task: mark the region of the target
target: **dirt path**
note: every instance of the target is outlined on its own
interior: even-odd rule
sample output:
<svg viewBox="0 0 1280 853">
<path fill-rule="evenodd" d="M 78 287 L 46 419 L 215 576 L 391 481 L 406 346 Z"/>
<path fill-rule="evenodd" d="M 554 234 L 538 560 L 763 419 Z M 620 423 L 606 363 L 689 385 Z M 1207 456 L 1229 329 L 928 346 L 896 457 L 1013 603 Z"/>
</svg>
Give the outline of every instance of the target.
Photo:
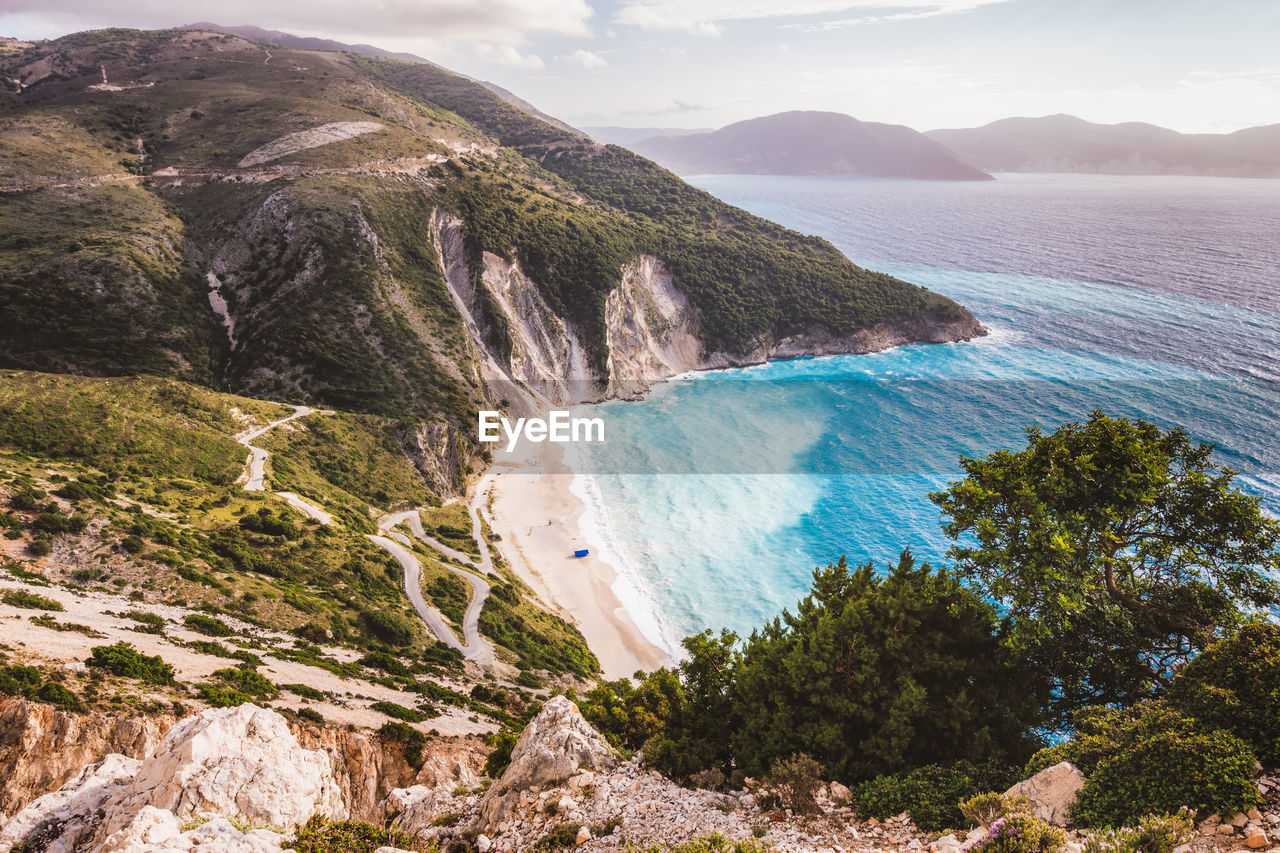
<svg viewBox="0 0 1280 853">
<path fill-rule="evenodd" d="M 428 604 L 421 592 L 421 564 L 408 548 L 411 543 L 401 534 L 390 532 L 389 528 L 407 520 L 415 535 L 451 557 L 474 565 L 469 557 L 427 537 L 415 510 L 386 516 L 379 523 L 380 535 L 369 535 L 370 540 L 390 553 L 403 569 L 405 593 L 415 611 L 437 639 L 483 666 L 492 668 L 496 662 L 492 644 L 480 635 L 478 623 L 479 615 L 490 589 L 487 583 L 473 574 L 447 566 L 464 579 L 471 585 L 472 596 L 464 617 L 463 631 L 465 643 L 460 641 L 439 610 Z M 235 439 L 249 450 L 243 488 L 247 491 L 265 492 L 265 466 L 270 454 L 264 449 L 254 446 L 251 442 L 273 429 L 296 419 L 317 413 L 315 409 L 301 405 L 293 405 L 294 413 L 239 435 Z M 303 514 L 328 527 L 335 521 L 331 514 L 293 492 L 272 492 Z M 490 570 L 493 566 L 482 543 L 481 549 Z"/>
</svg>

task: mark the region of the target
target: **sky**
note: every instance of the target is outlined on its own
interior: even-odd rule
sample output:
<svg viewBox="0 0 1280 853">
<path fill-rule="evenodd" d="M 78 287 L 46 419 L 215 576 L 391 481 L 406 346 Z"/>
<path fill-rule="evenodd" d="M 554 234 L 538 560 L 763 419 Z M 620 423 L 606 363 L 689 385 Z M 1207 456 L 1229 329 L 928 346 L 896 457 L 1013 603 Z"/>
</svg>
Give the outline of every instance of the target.
<svg viewBox="0 0 1280 853">
<path fill-rule="evenodd" d="M 1186 132 L 1227 132 L 1249 126 L 1280 123 L 1280 0 L 112 0 L 0 0 L 0 34 L 33 40 L 101 26 L 166 27 L 207 20 L 226 25 L 246 24 L 414 53 L 461 72 L 502 85 L 545 111 L 578 126 L 713 128 L 748 118 L 794 109 L 830 110 L 923 130 L 980 125 L 1003 117 L 1068 113 L 1096 122 L 1146 121 Z"/>
</svg>

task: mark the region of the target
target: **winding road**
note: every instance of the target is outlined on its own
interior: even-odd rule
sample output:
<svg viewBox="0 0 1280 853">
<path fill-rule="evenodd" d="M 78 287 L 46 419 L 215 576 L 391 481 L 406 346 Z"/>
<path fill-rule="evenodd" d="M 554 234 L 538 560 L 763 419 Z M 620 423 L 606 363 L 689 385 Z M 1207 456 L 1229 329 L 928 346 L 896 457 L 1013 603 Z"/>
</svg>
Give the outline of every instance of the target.
<svg viewBox="0 0 1280 853">
<path fill-rule="evenodd" d="M 479 617 L 491 586 L 477 575 L 445 563 L 440 564 L 469 583 L 471 595 L 463 620 L 463 641 L 459 639 L 441 612 L 426 601 L 421 591 L 422 565 L 410 549 L 412 544 L 408 537 L 391 529 L 404 522 L 418 539 L 452 559 L 474 567 L 478 571 L 489 574 L 493 571 L 492 559 L 486 544 L 480 535 L 480 524 L 472 509 L 473 531 L 481 553 L 479 562 L 427 535 L 416 509 L 387 515 L 379 520 L 379 535 L 369 535 L 369 539 L 392 555 L 402 568 L 404 575 L 404 590 L 414 610 L 437 639 L 483 667 L 494 668 L 497 662 L 492 643 L 480 635 Z M 289 422 L 319 412 L 307 406 L 292 404 L 293 414 L 236 436 L 236 441 L 248 449 L 243 489 L 252 492 L 266 492 L 265 472 L 270 453 L 251 442 L 275 428 Z M 333 525 L 333 516 L 294 493 L 272 491 L 300 512 L 326 526 Z"/>
<path fill-rule="evenodd" d="M 490 584 L 476 574 L 442 562 L 442 566 L 468 583 L 471 589 L 471 596 L 463 618 L 464 645 L 458 647 L 467 658 L 491 667 L 496 661 L 492 644 L 480 634 L 478 621 L 485 601 L 490 593 Z M 444 544 L 426 533 L 417 509 L 387 515 L 379 520 L 379 527 L 391 537 L 402 536 L 389 530 L 404 522 L 416 538 L 448 557 L 490 575 L 493 570 L 490 554 L 482 539 L 476 538 L 482 555 L 478 563 L 468 555 Z M 392 548 L 388 548 L 406 570 L 406 591 L 417 610 L 418 605 L 410 591 L 409 569 Z M 420 576 L 421 568 L 413 554 L 405 553 L 413 560 L 415 579 Z M 418 591 L 417 597 L 421 600 L 420 579 L 413 585 Z"/>
</svg>

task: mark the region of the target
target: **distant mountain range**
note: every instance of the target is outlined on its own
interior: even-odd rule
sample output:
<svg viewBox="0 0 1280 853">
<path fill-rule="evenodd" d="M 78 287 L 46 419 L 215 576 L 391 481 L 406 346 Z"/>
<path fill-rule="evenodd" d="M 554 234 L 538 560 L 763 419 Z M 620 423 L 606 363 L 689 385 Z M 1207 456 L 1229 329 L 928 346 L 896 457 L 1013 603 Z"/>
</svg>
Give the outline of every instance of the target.
<svg viewBox="0 0 1280 853">
<path fill-rule="evenodd" d="M 929 131 L 927 136 L 945 145 L 980 168 L 995 172 L 1074 172 L 1120 174 L 1179 174 L 1248 177 L 1280 177 L 1280 124 L 1246 129 L 1228 134 L 1186 134 L 1149 124 L 1133 122 L 1113 125 L 1096 124 L 1066 114 L 1035 118 L 1008 118 L 978 128 Z"/>
<path fill-rule="evenodd" d="M 682 128 L 603 126 L 581 127 L 581 129 L 598 142 L 606 144 L 616 144 L 626 147 L 656 137 L 674 137 L 710 133 L 714 128 L 698 128 L 694 129 Z"/>
<path fill-rule="evenodd" d="M 813 111 L 792 111 L 739 122 L 712 132 L 659 136 L 630 143 L 629 148 L 681 174 L 715 173 L 738 174 L 834 175 L 953 180 L 992 180 L 990 175 L 968 163 L 941 144 L 906 126 L 866 122 L 841 113 Z"/>
</svg>

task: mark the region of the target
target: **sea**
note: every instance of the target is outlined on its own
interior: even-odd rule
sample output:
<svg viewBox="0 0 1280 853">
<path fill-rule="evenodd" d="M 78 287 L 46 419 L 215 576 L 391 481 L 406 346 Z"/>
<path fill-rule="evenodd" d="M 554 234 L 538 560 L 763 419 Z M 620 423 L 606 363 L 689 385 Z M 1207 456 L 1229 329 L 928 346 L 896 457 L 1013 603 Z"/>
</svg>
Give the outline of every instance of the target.
<svg viewBox="0 0 1280 853">
<path fill-rule="evenodd" d="M 1025 445 L 1028 427 L 1048 431 L 1098 410 L 1184 428 L 1195 440 L 1216 444 L 1215 461 L 1239 472 L 1237 485 L 1280 515 L 1280 181 L 1184 177 L 1001 174 L 995 182 L 945 182 L 813 177 L 707 176 L 690 181 L 725 201 L 804 233 L 822 236 L 859 264 L 947 295 L 969 308 L 991 333 L 968 343 L 906 346 L 874 354 L 796 359 L 747 368 L 688 374 L 656 387 L 643 401 L 614 401 L 592 408 L 607 419 L 607 440 L 578 461 L 573 490 L 587 505 L 583 534 L 620 571 L 616 591 L 648 638 L 677 654 L 682 637 L 708 628 L 749 634 L 806 595 L 814 568 L 840 559 L 886 567 L 908 548 L 918 560 L 946 565 L 949 542 L 929 493 L 961 477 L 961 459 Z"/>
</svg>

